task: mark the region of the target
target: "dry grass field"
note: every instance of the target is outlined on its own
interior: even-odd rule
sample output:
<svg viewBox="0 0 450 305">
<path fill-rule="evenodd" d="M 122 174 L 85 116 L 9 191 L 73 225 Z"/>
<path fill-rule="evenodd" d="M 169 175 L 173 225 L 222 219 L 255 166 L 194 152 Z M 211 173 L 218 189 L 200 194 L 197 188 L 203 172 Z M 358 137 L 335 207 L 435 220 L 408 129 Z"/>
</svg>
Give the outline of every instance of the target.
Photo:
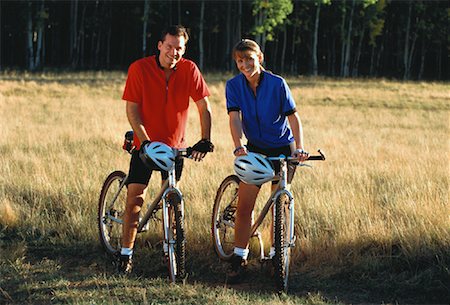
<svg viewBox="0 0 450 305">
<path fill-rule="evenodd" d="M 130 128 L 125 115 L 125 104 L 121 99 L 126 74 L 117 72 L 91 72 L 68 74 L 28 74 L 11 72 L 0 75 L 0 303 L 61 303 L 242 304 L 402 303 L 447 303 L 450 299 L 450 225 L 449 189 L 450 157 L 450 83 L 401 82 L 378 79 L 374 80 L 303 78 L 288 78 L 303 123 L 306 148 L 313 153 L 319 147 L 327 154 L 327 161 L 314 163 L 312 168 L 299 168 L 292 186 L 296 201 L 296 221 L 297 241 L 292 269 L 291 294 L 280 297 L 272 294 L 270 281 L 255 261 L 250 267 L 252 275 L 247 284 L 230 289 L 223 286 L 225 266 L 215 258 L 210 239 L 210 216 L 215 192 L 222 179 L 232 173 L 232 147 L 224 96 L 224 81 L 229 75 L 205 75 L 212 95 L 213 126 L 212 137 L 217 150 L 201 162 L 186 161 L 180 188 L 185 196 L 188 246 L 188 269 L 190 276 L 184 285 L 166 285 L 165 270 L 160 261 L 159 224 L 155 224 L 156 231 L 139 237 L 136 252 L 136 276 L 129 279 L 118 278 L 99 246 L 96 222 L 97 200 L 103 180 L 114 169 L 128 170 L 129 155 L 121 149 L 124 132 Z M 189 120 L 188 143 L 195 143 L 200 135 L 196 109 L 193 105 Z M 153 193 L 159 185 L 159 175 L 155 175 L 149 188 Z"/>
</svg>

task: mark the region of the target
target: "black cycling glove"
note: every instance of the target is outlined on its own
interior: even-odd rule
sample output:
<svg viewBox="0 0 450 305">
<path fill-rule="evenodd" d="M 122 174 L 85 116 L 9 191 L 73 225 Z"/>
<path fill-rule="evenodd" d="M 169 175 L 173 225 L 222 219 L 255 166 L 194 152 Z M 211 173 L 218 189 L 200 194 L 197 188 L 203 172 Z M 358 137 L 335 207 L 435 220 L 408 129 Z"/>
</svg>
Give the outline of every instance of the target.
<svg viewBox="0 0 450 305">
<path fill-rule="evenodd" d="M 214 145 L 209 140 L 205 139 L 202 139 L 196 143 L 192 148 L 192 150 L 204 153 L 211 152 L 215 151 L 214 150 Z"/>
</svg>

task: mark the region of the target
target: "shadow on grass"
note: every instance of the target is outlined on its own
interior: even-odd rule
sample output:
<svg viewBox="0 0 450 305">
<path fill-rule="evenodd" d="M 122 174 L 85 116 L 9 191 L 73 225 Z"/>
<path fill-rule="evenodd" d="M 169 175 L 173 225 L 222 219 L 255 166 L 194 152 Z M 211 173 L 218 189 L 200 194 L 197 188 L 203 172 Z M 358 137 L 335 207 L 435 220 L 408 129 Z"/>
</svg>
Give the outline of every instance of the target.
<svg viewBox="0 0 450 305">
<path fill-rule="evenodd" d="M 97 241 L 87 242 L 73 241 L 70 245 L 54 243 L 50 246 L 41 240 L 38 245 L 23 241 L 11 230 L 2 229 L 0 237 L 0 272 L 2 276 L 0 280 L 0 299 L 20 301 L 43 301 L 64 298 L 60 295 L 55 295 L 56 289 L 60 294 L 65 287 L 88 292 L 100 289 L 109 293 L 120 288 L 137 286 L 136 289 L 143 289 L 139 280 L 167 282 L 167 265 L 163 258 L 161 245 L 157 243 L 158 236 L 147 237 L 142 244 L 137 247 L 134 258 L 135 263 L 131 282 L 124 282 L 117 276 L 113 262 L 103 251 Z M 316 270 L 306 270 L 297 262 L 293 262 L 289 284 L 289 296 L 307 298 L 312 294 L 321 296 L 328 303 L 377 303 L 442 304 L 450 301 L 450 249 L 446 249 L 439 255 L 433 253 L 414 259 L 406 259 L 400 255 L 396 257 L 371 257 L 357 265 L 333 267 L 327 266 L 326 271 L 319 265 Z M 186 282 L 192 284 L 198 283 L 211 288 L 228 288 L 251 295 L 275 295 L 274 283 L 266 267 L 262 267 L 256 258 L 250 260 L 247 276 L 242 284 L 230 286 L 226 285 L 226 272 L 228 264 L 220 261 L 212 250 L 192 248 L 188 246 L 186 267 L 188 274 Z"/>
</svg>

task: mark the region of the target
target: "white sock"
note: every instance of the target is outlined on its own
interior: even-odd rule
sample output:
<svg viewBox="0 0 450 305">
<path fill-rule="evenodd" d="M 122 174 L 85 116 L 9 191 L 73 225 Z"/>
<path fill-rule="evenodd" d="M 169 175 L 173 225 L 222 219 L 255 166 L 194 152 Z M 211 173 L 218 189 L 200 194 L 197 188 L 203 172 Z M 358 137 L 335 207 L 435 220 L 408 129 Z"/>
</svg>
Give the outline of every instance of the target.
<svg viewBox="0 0 450 305">
<path fill-rule="evenodd" d="M 269 256 L 270 260 L 271 259 L 275 256 L 275 248 L 274 247 L 270 247 Z"/>
<path fill-rule="evenodd" d="M 133 252 L 133 249 L 131 248 L 121 248 L 121 255 L 125 255 L 132 256 Z"/>
<path fill-rule="evenodd" d="M 233 252 L 237 255 L 243 258 L 243 259 L 247 259 L 249 253 L 249 249 L 246 249 L 235 247 Z"/>
</svg>

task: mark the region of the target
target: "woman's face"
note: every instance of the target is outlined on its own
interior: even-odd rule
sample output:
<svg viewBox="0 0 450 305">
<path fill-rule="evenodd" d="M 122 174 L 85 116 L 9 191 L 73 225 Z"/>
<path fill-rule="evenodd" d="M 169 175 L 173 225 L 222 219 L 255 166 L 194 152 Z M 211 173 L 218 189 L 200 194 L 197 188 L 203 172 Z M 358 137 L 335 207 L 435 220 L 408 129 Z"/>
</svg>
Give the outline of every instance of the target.
<svg viewBox="0 0 450 305">
<path fill-rule="evenodd" d="M 235 60 L 238 70 L 248 79 L 252 78 L 255 75 L 261 73 L 262 53 L 258 54 L 254 51 L 248 51 L 240 52 L 236 52 L 235 56 Z"/>
</svg>

